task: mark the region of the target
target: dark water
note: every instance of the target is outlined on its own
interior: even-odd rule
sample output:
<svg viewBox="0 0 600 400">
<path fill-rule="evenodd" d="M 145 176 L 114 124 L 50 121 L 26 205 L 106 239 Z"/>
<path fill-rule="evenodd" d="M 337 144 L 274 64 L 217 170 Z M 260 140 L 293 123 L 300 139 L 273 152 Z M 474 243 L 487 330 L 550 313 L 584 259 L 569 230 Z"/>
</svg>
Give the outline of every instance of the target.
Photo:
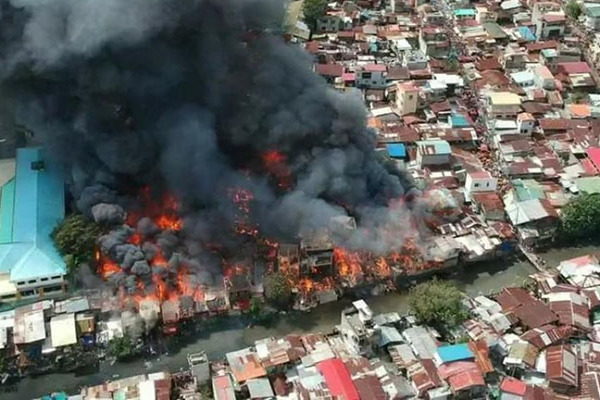
<svg viewBox="0 0 600 400">
<path fill-rule="evenodd" d="M 65 391 L 70 394 L 78 393 L 82 386 L 96 385 L 110 379 L 164 370 L 175 371 L 187 367 L 186 354 L 204 349 L 212 360 L 221 358 L 230 351 L 252 345 L 255 340 L 271 336 L 276 337 L 291 333 L 318 332 L 328 332 L 338 323 L 341 310 L 350 303 L 350 299 L 324 305 L 308 313 L 284 315 L 268 327 L 259 326 L 247 328 L 241 320 L 227 319 L 209 332 L 200 333 L 181 344 L 180 351 L 152 360 L 152 365 L 148 369 L 141 360 L 129 363 L 117 363 L 112 366 L 103 365 L 100 370 L 87 375 L 67 374 L 54 374 L 24 379 L 8 393 L 0 393 L 0 400 L 22 400 L 34 398 L 57 391 Z M 467 267 L 463 275 L 458 278 L 457 284 L 470 295 L 488 294 L 505 286 L 520 285 L 535 269 L 525 261 L 517 260 L 501 260 Z M 407 294 L 397 292 L 371 298 L 367 300 L 375 313 L 396 311 L 403 312 L 407 310 Z M 598 247 L 583 247 L 558 250 L 554 249 L 542 254 L 549 265 L 555 265 L 562 260 L 599 251 Z"/>
</svg>

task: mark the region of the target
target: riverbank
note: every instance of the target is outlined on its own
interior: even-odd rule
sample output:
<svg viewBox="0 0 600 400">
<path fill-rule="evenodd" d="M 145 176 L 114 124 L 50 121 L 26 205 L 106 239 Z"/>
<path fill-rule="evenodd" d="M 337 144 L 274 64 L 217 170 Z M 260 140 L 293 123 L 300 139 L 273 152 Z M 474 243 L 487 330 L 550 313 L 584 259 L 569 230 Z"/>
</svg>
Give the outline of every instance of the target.
<svg viewBox="0 0 600 400">
<path fill-rule="evenodd" d="M 152 359 L 149 364 L 144 360 L 138 360 L 127 363 L 101 364 L 99 370 L 85 374 L 54 374 L 24 378 L 9 391 L 1 394 L 3 400 L 26 400 L 56 391 L 62 390 L 71 393 L 77 393 L 82 386 L 96 385 L 113 378 L 164 370 L 176 371 L 187 367 L 186 354 L 204 350 L 211 359 L 220 359 L 229 351 L 252 345 L 256 340 L 271 336 L 277 337 L 293 333 L 328 332 L 339 322 L 341 310 L 350 304 L 351 299 L 342 299 L 337 302 L 323 305 L 309 312 L 283 315 L 268 325 L 248 328 L 244 320 L 239 318 L 226 318 L 208 329 L 189 337 L 174 338 L 178 351 Z M 535 269 L 524 260 L 501 260 L 469 266 L 455 281 L 468 295 L 488 294 L 504 286 L 520 285 Z M 404 312 L 408 310 L 407 296 L 405 292 L 392 292 L 385 295 L 369 298 L 369 304 L 375 313 L 390 312 Z M 567 252 L 556 256 L 570 258 Z"/>
</svg>

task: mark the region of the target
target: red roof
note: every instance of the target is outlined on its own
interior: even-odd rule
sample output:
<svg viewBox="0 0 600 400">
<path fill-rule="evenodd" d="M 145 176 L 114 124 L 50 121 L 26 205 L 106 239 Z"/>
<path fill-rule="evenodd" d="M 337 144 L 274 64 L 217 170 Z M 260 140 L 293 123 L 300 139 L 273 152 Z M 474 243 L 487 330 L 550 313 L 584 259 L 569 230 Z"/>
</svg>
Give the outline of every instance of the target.
<svg viewBox="0 0 600 400">
<path fill-rule="evenodd" d="M 324 377 L 331 395 L 336 396 L 342 396 L 346 400 L 359 400 L 359 396 L 356 388 L 343 362 L 339 359 L 332 359 L 321 362 L 316 366 Z"/>
<path fill-rule="evenodd" d="M 480 371 L 475 369 L 470 369 L 461 372 L 450 377 L 448 381 L 453 391 L 456 392 L 478 386 L 485 386 L 485 382 L 483 377 Z"/>
<path fill-rule="evenodd" d="M 355 380 L 354 382 L 359 393 L 361 399 L 378 400 L 386 400 L 386 394 L 383 389 L 379 380 L 376 376 L 370 375 L 366 375 L 362 377 Z"/>
<path fill-rule="evenodd" d="M 344 72 L 344 66 L 341 64 L 315 64 L 315 72 L 320 75 L 330 77 L 341 77 Z"/>
<path fill-rule="evenodd" d="M 562 345 L 558 346 L 553 346 L 547 349 L 546 356 L 546 376 L 550 383 L 557 383 L 563 385 L 568 385 L 574 387 L 578 387 L 578 358 L 574 351 L 569 346 Z"/>
<path fill-rule="evenodd" d="M 567 75 L 576 74 L 580 74 L 591 73 L 592 71 L 590 67 L 587 62 L 583 61 L 576 62 L 569 62 L 559 63 L 557 69 L 559 73 L 561 72 Z"/>
<path fill-rule="evenodd" d="M 591 147 L 587 149 L 586 148 L 586 152 L 588 157 L 594 165 L 596 169 L 596 170 L 600 171 L 600 148 L 595 147 Z"/>
<path fill-rule="evenodd" d="M 363 67 L 365 71 L 376 72 L 383 72 L 387 71 L 387 66 L 384 64 L 380 64 L 370 63 L 372 64 L 368 64 Z"/>
<path fill-rule="evenodd" d="M 510 377 L 505 377 L 502 382 L 500 388 L 502 392 L 508 393 L 520 396 L 524 396 L 527 390 L 527 387 L 525 383 L 517 379 Z"/>
<path fill-rule="evenodd" d="M 558 43 L 556 41 L 552 40 L 553 41 L 538 42 L 530 43 L 526 45 L 526 47 L 529 52 L 534 51 L 540 51 L 544 49 L 549 49 L 556 48 L 558 47 Z"/>
</svg>

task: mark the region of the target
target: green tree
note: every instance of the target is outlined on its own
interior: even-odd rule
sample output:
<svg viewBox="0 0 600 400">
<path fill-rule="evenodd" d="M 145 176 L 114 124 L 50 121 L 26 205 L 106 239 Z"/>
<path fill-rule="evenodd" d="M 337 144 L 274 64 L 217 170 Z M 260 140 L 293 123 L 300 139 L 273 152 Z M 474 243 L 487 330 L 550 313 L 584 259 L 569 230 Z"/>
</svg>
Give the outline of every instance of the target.
<svg viewBox="0 0 600 400">
<path fill-rule="evenodd" d="M 579 104 L 587 102 L 588 98 L 588 96 L 586 93 L 577 91 L 579 92 L 573 92 L 570 97 L 571 102 L 575 104 Z"/>
<path fill-rule="evenodd" d="M 316 29 L 318 19 L 322 17 L 326 14 L 328 8 L 327 4 L 327 0 L 304 0 L 303 6 L 303 10 L 304 21 L 313 33 Z"/>
<path fill-rule="evenodd" d="M 64 219 L 54 230 L 52 236 L 56 246 L 64 258 L 66 263 L 70 270 L 74 269 L 80 263 L 93 261 L 96 242 L 102 231 L 100 226 L 96 223 L 87 219 L 86 217 L 80 214 L 73 214 Z"/>
<path fill-rule="evenodd" d="M 577 20 L 582 13 L 583 12 L 582 5 L 575 0 L 569 0 L 566 5 L 566 13 L 571 19 L 576 20 Z"/>
<path fill-rule="evenodd" d="M 264 283 L 265 296 L 267 300 L 277 308 L 287 308 L 291 303 L 293 296 L 293 287 L 290 278 L 285 274 L 281 272 L 272 272 L 265 276 Z"/>
<path fill-rule="evenodd" d="M 592 194 L 583 194 L 570 201 L 562 210 L 561 215 L 561 219 L 558 231 L 560 239 L 568 241 L 579 239 L 595 238 L 600 232 L 600 194 L 594 193 Z"/>
<path fill-rule="evenodd" d="M 108 353 L 112 356 L 117 358 L 117 360 L 125 360 L 130 358 L 136 355 L 135 348 L 131 338 L 127 335 L 120 337 L 116 337 L 110 340 L 108 344 Z"/>
<path fill-rule="evenodd" d="M 420 284 L 411 289 L 409 296 L 409 305 L 412 311 L 420 322 L 437 328 L 454 328 L 461 324 L 469 315 L 462 305 L 463 293 L 451 282 L 434 280 Z"/>
</svg>

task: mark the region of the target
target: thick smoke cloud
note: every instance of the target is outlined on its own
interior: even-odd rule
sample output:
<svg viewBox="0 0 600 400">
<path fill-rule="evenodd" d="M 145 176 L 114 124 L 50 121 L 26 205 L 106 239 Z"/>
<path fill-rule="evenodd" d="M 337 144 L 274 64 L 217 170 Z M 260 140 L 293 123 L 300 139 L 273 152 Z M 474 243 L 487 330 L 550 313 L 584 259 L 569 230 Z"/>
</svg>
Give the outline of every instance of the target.
<svg viewBox="0 0 600 400">
<path fill-rule="evenodd" d="M 237 250 L 238 239 L 233 231 L 239 217 L 236 204 L 231 200 L 231 188 L 245 188 L 253 194 L 250 222 L 259 226 L 262 234 L 282 240 L 292 239 L 307 231 L 330 226 L 330 219 L 351 214 L 357 217 L 359 229 L 334 236 L 344 245 L 383 253 L 400 244 L 404 236 L 395 232 L 393 240 L 386 237 L 391 226 L 407 231 L 405 206 L 388 207 L 391 201 L 404 197 L 411 185 L 406 175 L 379 160 L 374 150 L 374 134 L 366 128 L 366 113 L 360 96 L 336 92 L 312 71 L 310 57 L 297 45 L 286 43 L 280 34 L 285 2 L 275 0 L 2 0 L 0 50 L 4 65 L 0 71 L 4 93 L 14 100 L 18 121 L 34 131 L 69 172 L 77 208 L 99 220 L 123 221 L 119 206 L 129 211 L 133 190 L 145 185 L 172 192 L 181 200 L 184 229 L 190 242 L 219 243 Z M 148 273 L 144 254 L 127 246 L 128 228 L 121 228 L 100 239 L 101 248 L 140 275 Z M 294 185 L 291 189 L 280 189 L 262 163 L 261 154 L 274 149 L 282 153 Z M 170 256 L 180 244 L 167 231 L 155 240 Z M 151 221 L 141 220 L 137 229 L 145 235 L 157 234 Z M 203 256 L 200 251 L 192 257 L 199 263 Z"/>
</svg>

